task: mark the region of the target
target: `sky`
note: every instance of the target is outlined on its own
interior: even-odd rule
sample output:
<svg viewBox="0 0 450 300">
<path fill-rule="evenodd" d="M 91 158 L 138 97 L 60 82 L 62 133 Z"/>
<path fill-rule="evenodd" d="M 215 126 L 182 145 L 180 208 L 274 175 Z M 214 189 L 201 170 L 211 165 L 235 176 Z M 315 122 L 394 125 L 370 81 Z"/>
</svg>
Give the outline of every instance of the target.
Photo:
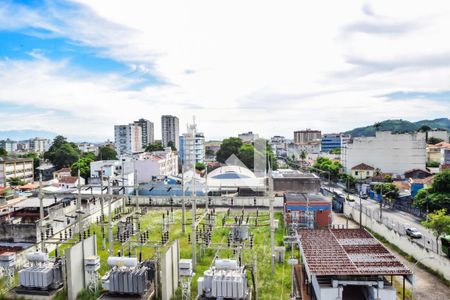
<svg viewBox="0 0 450 300">
<path fill-rule="evenodd" d="M 171 114 L 180 117 L 180 132 L 195 117 L 199 130 L 204 132 L 207 139 L 220 139 L 243 132 L 252 131 L 266 137 L 280 134 L 292 139 L 293 131 L 308 128 L 320 129 L 324 132 L 339 132 L 389 119 L 403 119 L 414 121 L 450 116 L 450 1 L 345 1 L 251 0 L 131 1 L 97 0 L 50 1 L 41 0 L 19 1 L 1 0 L 0 5 L 0 130 L 35 130 L 55 132 L 76 140 L 99 141 L 113 138 L 113 124 L 127 124 L 139 118 L 149 119 L 155 123 L 156 138 L 160 137 L 161 114 Z"/>
</svg>

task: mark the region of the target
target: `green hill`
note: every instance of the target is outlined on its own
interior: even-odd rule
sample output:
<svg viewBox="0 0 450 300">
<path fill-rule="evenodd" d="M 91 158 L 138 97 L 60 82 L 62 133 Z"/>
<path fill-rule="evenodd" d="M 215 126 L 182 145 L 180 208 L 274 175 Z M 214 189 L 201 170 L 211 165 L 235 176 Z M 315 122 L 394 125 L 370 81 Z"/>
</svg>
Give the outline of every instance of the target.
<svg viewBox="0 0 450 300">
<path fill-rule="evenodd" d="M 440 118 L 433 120 L 424 120 L 416 122 L 412 122 L 405 120 L 386 120 L 378 123 L 378 130 L 385 131 L 391 131 L 397 133 L 401 133 L 417 131 L 421 126 L 426 125 L 434 129 L 435 128 L 445 129 L 450 131 L 450 119 L 446 118 Z M 374 125 L 369 126 L 356 128 L 346 132 L 347 133 L 355 137 L 364 136 L 375 136 L 375 132 L 376 130 Z"/>
</svg>

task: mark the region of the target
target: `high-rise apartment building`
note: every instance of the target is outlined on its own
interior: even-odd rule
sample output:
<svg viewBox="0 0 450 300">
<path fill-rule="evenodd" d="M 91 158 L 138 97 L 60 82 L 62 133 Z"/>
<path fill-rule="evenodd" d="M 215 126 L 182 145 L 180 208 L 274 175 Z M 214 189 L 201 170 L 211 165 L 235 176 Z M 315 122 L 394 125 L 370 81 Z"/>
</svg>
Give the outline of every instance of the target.
<svg viewBox="0 0 450 300">
<path fill-rule="evenodd" d="M 294 143 L 299 144 L 307 144 L 311 142 L 321 141 L 321 131 L 317 130 L 305 129 L 307 130 L 294 131 Z"/>
<path fill-rule="evenodd" d="M 51 146 L 51 142 L 49 139 L 41 138 L 35 137 L 37 138 L 30 139 L 29 142 L 29 150 L 33 152 L 39 153 L 43 153 L 49 150 L 50 146 Z"/>
<path fill-rule="evenodd" d="M 140 126 L 142 130 L 142 146 L 144 147 L 150 144 L 154 143 L 154 124 L 148 120 L 142 118 L 137 121 L 134 122 L 134 124 Z"/>
<path fill-rule="evenodd" d="M 129 154 L 137 153 L 142 151 L 142 129 L 139 125 L 130 124 L 128 125 L 115 125 L 115 145 L 118 155 Z"/>
<path fill-rule="evenodd" d="M 180 143 L 179 156 L 183 164 L 190 167 L 197 163 L 203 163 L 205 158 L 205 139 L 204 134 L 196 131 L 196 123 L 188 126 L 188 132 L 183 134 L 180 138 Z"/>
<path fill-rule="evenodd" d="M 169 142 L 172 141 L 178 151 L 179 147 L 179 121 L 178 117 L 170 115 L 163 115 L 161 118 L 162 140 L 163 147 L 167 147 Z"/>
</svg>

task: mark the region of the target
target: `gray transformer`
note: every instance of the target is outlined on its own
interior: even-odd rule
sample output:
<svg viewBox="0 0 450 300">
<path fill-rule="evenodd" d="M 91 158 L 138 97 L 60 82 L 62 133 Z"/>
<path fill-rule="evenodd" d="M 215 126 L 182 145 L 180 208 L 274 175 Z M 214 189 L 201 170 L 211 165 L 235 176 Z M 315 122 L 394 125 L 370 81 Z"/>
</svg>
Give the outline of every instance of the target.
<svg viewBox="0 0 450 300">
<path fill-rule="evenodd" d="M 55 262 L 51 262 L 47 261 L 48 257 L 47 259 L 39 261 L 40 260 L 34 261 L 30 259 L 28 260 L 33 264 L 30 266 L 28 266 L 22 269 L 18 272 L 18 283 L 21 288 L 29 289 L 44 290 L 51 290 L 60 288 L 63 284 L 62 267 L 61 261 L 57 258 Z"/>
</svg>

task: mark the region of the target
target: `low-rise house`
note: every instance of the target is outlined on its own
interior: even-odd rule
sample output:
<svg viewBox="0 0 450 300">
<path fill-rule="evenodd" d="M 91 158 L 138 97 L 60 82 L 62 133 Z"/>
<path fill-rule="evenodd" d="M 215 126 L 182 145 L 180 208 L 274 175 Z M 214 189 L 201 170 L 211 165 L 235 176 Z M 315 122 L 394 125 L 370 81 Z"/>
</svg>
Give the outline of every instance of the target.
<svg viewBox="0 0 450 300">
<path fill-rule="evenodd" d="M 49 181 L 53 179 L 54 179 L 54 175 L 53 175 L 56 170 L 56 168 L 53 164 L 49 163 L 44 163 L 42 164 L 36 168 L 38 172 L 38 174 L 42 174 L 42 180 L 45 181 Z"/>
<path fill-rule="evenodd" d="M 405 178 L 410 179 L 423 179 L 432 176 L 432 172 L 431 174 L 429 171 L 422 169 L 411 169 L 413 170 L 409 170 L 404 173 Z"/>
<path fill-rule="evenodd" d="M 58 182 L 61 178 L 71 176 L 71 169 L 69 168 L 61 168 L 53 173 L 54 179 L 58 180 Z"/>
<path fill-rule="evenodd" d="M 80 177 L 80 178 L 73 176 L 66 176 L 59 179 L 58 182 L 59 187 L 69 189 L 77 188 L 78 184 L 83 185 L 85 184 L 85 182 L 84 178 Z"/>
<path fill-rule="evenodd" d="M 363 180 L 369 178 L 373 177 L 375 172 L 375 168 L 364 163 L 361 163 L 351 168 L 351 175 L 357 179 Z"/>
<path fill-rule="evenodd" d="M 434 178 L 434 176 L 430 176 L 425 178 L 419 179 L 410 178 L 409 181 L 411 188 L 410 187 L 411 193 L 411 197 L 413 197 L 414 198 L 421 189 L 428 188 L 432 186 Z"/>
</svg>

